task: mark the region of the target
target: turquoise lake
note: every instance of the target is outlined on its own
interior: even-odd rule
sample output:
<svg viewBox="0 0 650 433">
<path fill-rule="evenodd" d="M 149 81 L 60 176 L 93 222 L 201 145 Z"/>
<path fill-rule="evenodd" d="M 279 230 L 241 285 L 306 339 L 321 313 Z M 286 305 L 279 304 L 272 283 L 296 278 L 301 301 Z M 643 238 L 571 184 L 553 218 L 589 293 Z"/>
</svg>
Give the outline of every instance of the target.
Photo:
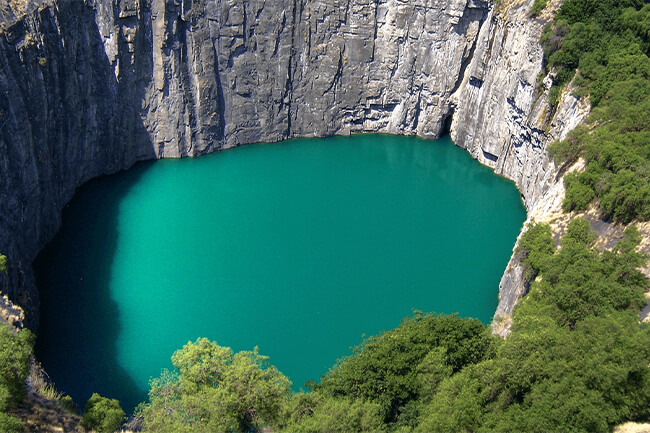
<svg viewBox="0 0 650 433">
<path fill-rule="evenodd" d="M 146 397 L 149 379 L 171 365 L 171 354 L 189 341 L 203 336 L 236 350 L 252 350 L 255 346 L 301 390 L 308 379 L 316 380 L 365 336 L 393 328 L 414 309 L 430 312 L 453 313 L 490 322 L 498 301 L 498 284 L 526 214 L 516 186 L 473 160 L 467 152 L 454 146 L 448 138 L 432 141 L 385 135 L 361 135 L 320 139 L 298 139 L 280 143 L 249 145 L 199 158 L 141 163 L 128 171 L 96 179 L 81 187 L 64 212 L 64 226 L 35 262 L 41 299 L 41 319 L 36 355 L 59 389 L 69 394 L 81 408 L 92 392 L 119 399 L 127 412 Z"/>
</svg>

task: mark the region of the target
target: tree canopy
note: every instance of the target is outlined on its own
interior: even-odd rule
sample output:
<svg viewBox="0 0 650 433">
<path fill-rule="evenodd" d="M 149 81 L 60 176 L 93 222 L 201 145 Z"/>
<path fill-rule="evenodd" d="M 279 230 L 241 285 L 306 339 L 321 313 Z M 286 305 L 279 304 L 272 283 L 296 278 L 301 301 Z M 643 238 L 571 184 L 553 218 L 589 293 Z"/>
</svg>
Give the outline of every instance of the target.
<svg viewBox="0 0 650 433">
<path fill-rule="evenodd" d="M 287 403 L 289 397 L 290 381 L 274 367 L 267 363 L 267 357 L 260 355 L 257 349 L 235 353 L 229 348 L 220 346 L 204 338 L 200 338 L 194 342 L 189 342 L 172 356 L 172 362 L 177 371 L 166 371 L 158 378 L 151 381 L 150 402 L 143 410 L 145 420 L 144 431 L 184 432 L 203 431 L 248 431 L 258 425 L 274 425 L 279 419 L 282 409 Z"/>
</svg>

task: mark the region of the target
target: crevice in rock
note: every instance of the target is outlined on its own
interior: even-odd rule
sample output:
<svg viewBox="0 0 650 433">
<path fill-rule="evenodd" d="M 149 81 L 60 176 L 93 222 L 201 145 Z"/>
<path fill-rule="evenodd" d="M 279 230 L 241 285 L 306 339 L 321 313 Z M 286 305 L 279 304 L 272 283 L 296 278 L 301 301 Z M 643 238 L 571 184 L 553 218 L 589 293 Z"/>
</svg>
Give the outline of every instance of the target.
<svg viewBox="0 0 650 433">
<path fill-rule="evenodd" d="M 440 135 L 448 135 L 451 131 L 451 127 L 456 108 L 455 104 L 450 104 L 448 110 L 446 114 L 443 118 L 441 124 L 441 130 Z"/>
<path fill-rule="evenodd" d="M 285 137 L 292 137 L 292 96 L 293 77 L 294 69 L 293 65 L 295 54 L 295 49 L 296 33 L 298 30 L 298 9 L 297 0 L 293 0 L 292 4 L 291 43 L 287 71 L 287 77 L 285 83 L 283 102 L 283 105 L 287 105 L 287 126 L 285 134 Z"/>
<path fill-rule="evenodd" d="M 375 7 L 374 10 L 374 14 L 373 23 L 374 27 L 373 32 L 372 51 L 371 55 L 370 60 L 369 62 L 373 62 L 375 58 L 375 54 L 376 46 L 378 31 L 378 16 L 379 0 L 374 0 Z"/>
<path fill-rule="evenodd" d="M 481 28 L 488 14 L 487 5 L 485 9 L 470 8 L 466 8 L 457 26 L 454 26 L 454 31 L 459 34 L 464 35 L 472 22 L 478 21 L 478 27 Z M 461 64 L 456 82 L 450 92 L 453 95 L 460 87 L 465 77 L 466 70 L 472 61 L 474 57 L 475 52 L 479 37 L 477 33 L 473 40 L 468 54 L 464 58 Z"/>
<path fill-rule="evenodd" d="M 286 24 L 287 20 L 285 11 L 283 11 L 282 14 L 282 19 L 280 28 L 276 36 L 274 48 L 272 56 L 274 57 L 277 56 L 280 42 L 281 38 L 286 27 Z"/>
<path fill-rule="evenodd" d="M 335 101 L 336 99 L 336 87 L 341 78 L 343 66 L 343 53 L 344 49 L 339 49 L 339 57 L 338 62 L 337 69 L 331 82 L 327 89 L 323 92 L 323 96 L 331 91 L 332 91 Z"/>
<path fill-rule="evenodd" d="M 243 14 L 242 33 L 244 46 L 246 45 L 249 37 L 247 30 L 248 26 L 247 19 L 247 15 L 246 4 L 244 1 L 242 4 Z"/>
<path fill-rule="evenodd" d="M 475 87 L 480 89 L 481 88 L 483 84 L 483 80 L 480 79 L 474 76 L 470 76 L 469 80 L 469 84 Z"/>
<path fill-rule="evenodd" d="M 235 58 L 236 58 L 244 54 L 247 50 L 245 44 L 245 42 L 240 43 L 242 44 L 237 45 L 233 51 L 232 50 L 228 59 L 228 67 L 231 68 L 233 67 Z"/>
<path fill-rule="evenodd" d="M 217 97 L 217 109 L 218 117 L 217 134 L 215 138 L 219 140 L 224 139 L 225 127 L 225 102 L 224 95 L 221 78 L 221 73 L 219 63 L 219 54 L 213 42 L 214 54 L 214 68 L 216 85 Z"/>
<path fill-rule="evenodd" d="M 419 119 L 421 112 L 421 101 L 422 87 L 420 87 L 418 91 L 417 101 L 416 102 L 414 110 L 414 115 L 413 130 L 416 131 L 419 123 Z"/>
<path fill-rule="evenodd" d="M 495 163 L 498 161 L 499 157 L 483 149 L 482 148 L 483 155 L 486 159 Z"/>
</svg>

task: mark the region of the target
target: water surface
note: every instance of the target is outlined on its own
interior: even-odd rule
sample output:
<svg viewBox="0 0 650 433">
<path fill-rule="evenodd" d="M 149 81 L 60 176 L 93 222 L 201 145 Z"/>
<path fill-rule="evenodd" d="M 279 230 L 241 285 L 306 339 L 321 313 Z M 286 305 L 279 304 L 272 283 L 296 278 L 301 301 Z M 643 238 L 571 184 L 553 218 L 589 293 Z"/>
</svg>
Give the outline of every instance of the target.
<svg viewBox="0 0 650 433">
<path fill-rule="evenodd" d="M 255 345 L 300 388 L 307 379 L 317 379 L 365 335 L 393 328 L 414 309 L 472 316 L 489 323 L 498 302 L 498 283 L 526 214 L 515 186 L 477 163 L 448 140 L 426 141 L 408 137 L 365 135 L 245 146 L 195 159 L 167 160 L 140 164 L 127 172 L 98 179 L 81 188 L 65 211 L 63 229 L 35 262 L 43 313 L 36 352 L 58 387 L 83 405 L 92 392 L 120 399 L 127 410 L 146 398 L 149 378 L 170 365 L 170 355 L 189 340 L 204 336 L 237 350 L 251 350 Z"/>
</svg>

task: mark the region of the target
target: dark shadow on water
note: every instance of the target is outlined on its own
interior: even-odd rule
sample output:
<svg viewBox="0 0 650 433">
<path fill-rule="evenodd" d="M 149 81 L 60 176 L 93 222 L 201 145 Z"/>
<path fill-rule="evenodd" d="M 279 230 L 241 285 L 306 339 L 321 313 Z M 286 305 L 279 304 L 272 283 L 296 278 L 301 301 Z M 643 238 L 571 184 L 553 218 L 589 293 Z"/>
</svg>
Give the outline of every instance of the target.
<svg viewBox="0 0 650 433">
<path fill-rule="evenodd" d="M 114 172 L 138 160 L 155 158 L 154 146 L 140 115 L 148 84 L 153 78 L 151 22 L 142 19 L 134 41 L 119 40 L 118 58 L 108 59 L 104 45 L 104 36 L 98 27 L 97 10 L 93 2 L 59 1 L 54 8 L 40 11 L 38 23 L 43 26 L 43 52 L 54 60 L 46 62 L 49 73 L 43 78 L 50 112 L 34 119 L 48 119 L 45 132 L 35 136 L 34 142 L 48 144 L 40 154 L 53 156 L 53 173 L 43 172 L 40 188 L 47 197 L 61 197 L 60 188 L 101 173 Z M 98 178 L 79 188 L 76 195 L 63 211 L 63 226 L 33 263 L 40 297 L 40 327 L 37 333 L 36 356 L 60 390 L 70 395 L 81 410 L 93 392 L 119 400 L 129 414 L 137 403 L 146 399 L 146 394 L 118 363 L 117 340 L 120 334 L 120 321 L 129 319 L 121 317 L 110 293 L 111 268 L 116 248 L 120 200 L 152 164 L 140 163 L 127 172 L 116 176 Z M 40 107 L 45 99 L 37 99 L 40 92 L 23 92 L 34 97 L 24 104 L 30 107 Z M 118 82 L 113 64 L 118 59 L 121 66 Z M 136 43 L 135 63 L 127 43 Z M 117 14 L 119 7 L 116 3 L 108 6 Z M 130 25 L 135 24 L 136 17 L 128 17 Z M 69 160 L 64 164 L 57 164 L 61 158 Z M 58 201 L 52 209 L 58 212 Z"/>
<path fill-rule="evenodd" d="M 138 163 L 130 171 L 95 179 L 81 187 L 63 212 L 63 226 L 51 243 L 42 251 L 34 262 L 37 283 L 41 298 L 41 315 L 36 348 L 37 357 L 59 390 L 70 395 L 81 410 L 94 391 L 106 397 L 119 399 L 125 411 L 130 414 L 137 404 L 147 398 L 146 390 L 140 388 L 118 362 L 117 341 L 120 331 L 120 318 L 118 308 L 110 293 L 111 268 L 117 244 L 119 207 L 121 200 L 139 180 L 152 163 Z"/>
</svg>

